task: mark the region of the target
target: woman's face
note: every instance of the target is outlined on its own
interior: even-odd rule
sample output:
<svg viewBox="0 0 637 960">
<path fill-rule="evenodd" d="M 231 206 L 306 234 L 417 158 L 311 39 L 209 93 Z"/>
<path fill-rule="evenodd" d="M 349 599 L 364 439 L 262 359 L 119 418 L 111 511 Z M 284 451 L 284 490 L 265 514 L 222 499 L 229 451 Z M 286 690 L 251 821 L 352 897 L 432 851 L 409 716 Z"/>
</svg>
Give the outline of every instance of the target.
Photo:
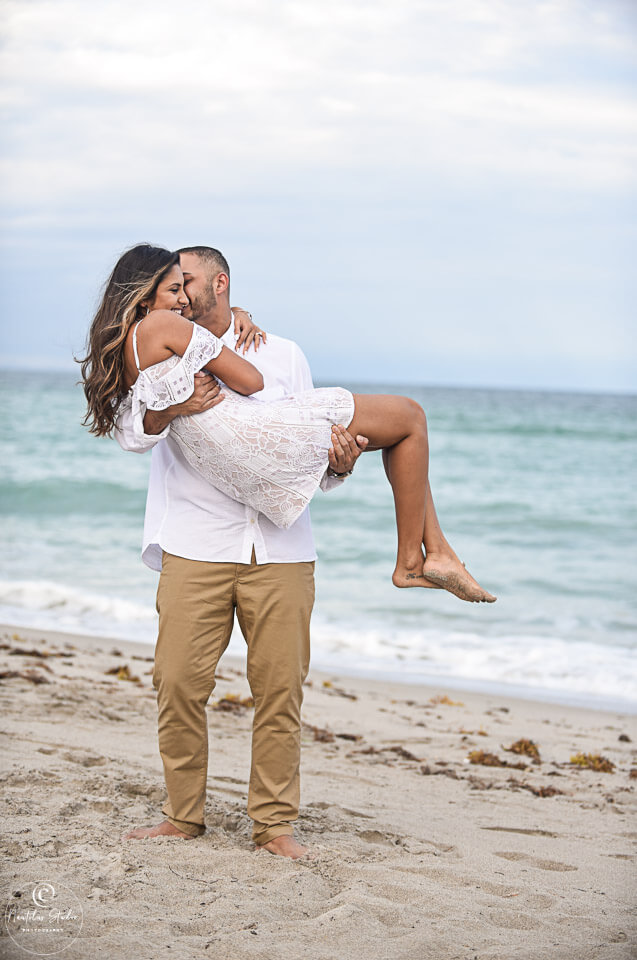
<svg viewBox="0 0 637 960">
<path fill-rule="evenodd" d="M 162 280 L 158 287 L 153 300 L 142 304 L 152 310 L 164 309 L 173 311 L 181 314 L 182 310 L 188 306 L 189 301 L 184 292 L 184 280 L 182 271 L 179 265 L 175 264 Z"/>
</svg>

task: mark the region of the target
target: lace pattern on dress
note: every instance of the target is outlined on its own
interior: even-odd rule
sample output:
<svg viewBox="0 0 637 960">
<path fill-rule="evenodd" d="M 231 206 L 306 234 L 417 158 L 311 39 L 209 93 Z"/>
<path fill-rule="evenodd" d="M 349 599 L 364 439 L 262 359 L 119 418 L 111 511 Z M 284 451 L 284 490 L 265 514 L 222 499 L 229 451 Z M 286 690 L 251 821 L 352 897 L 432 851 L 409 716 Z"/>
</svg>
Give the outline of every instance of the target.
<svg viewBox="0 0 637 960">
<path fill-rule="evenodd" d="M 171 423 L 169 437 L 193 469 L 208 482 L 232 498 L 262 513 L 278 527 L 287 528 L 297 520 L 315 493 L 326 471 L 333 424 L 349 425 L 354 415 L 354 402 L 351 392 L 341 388 L 323 388 L 307 391 L 270 402 L 240 395 L 224 386 L 225 402 L 195 416 L 177 417 Z M 129 394 L 135 433 L 143 435 L 143 418 L 147 409 L 160 410 L 191 397 L 194 389 L 194 374 L 220 353 L 223 344 L 204 328 L 194 325 L 193 336 L 183 358 L 174 356 L 143 370 Z"/>
<path fill-rule="evenodd" d="M 187 461 L 203 478 L 229 496 L 262 513 L 278 527 L 287 528 L 298 519 L 318 488 L 327 468 L 332 425 L 338 423 L 349 425 L 354 413 L 354 402 L 351 392 L 341 388 L 321 388 L 297 394 L 272 402 L 241 396 L 224 387 L 225 399 L 223 403 L 194 417 L 178 417 L 172 422 L 170 435 Z"/>
<path fill-rule="evenodd" d="M 146 404 L 146 409 L 162 410 L 174 404 L 183 402 L 191 396 L 194 390 L 194 375 L 209 361 L 216 358 L 223 348 L 222 342 L 210 332 L 197 324 L 193 324 L 193 331 L 190 342 L 182 358 L 173 356 L 142 371 L 132 389 L 132 397 Z"/>
<path fill-rule="evenodd" d="M 208 361 L 217 357 L 223 346 L 222 342 L 210 332 L 194 323 L 192 337 L 183 357 L 175 355 L 142 371 L 123 403 L 130 402 L 133 421 L 134 433 L 140 437 L 144 436 L 143 420 L 147 409 L 162 410 L 174 404 L 183 402 L 191 396 L 194 390 L 194 376 Z"/>
</svg>

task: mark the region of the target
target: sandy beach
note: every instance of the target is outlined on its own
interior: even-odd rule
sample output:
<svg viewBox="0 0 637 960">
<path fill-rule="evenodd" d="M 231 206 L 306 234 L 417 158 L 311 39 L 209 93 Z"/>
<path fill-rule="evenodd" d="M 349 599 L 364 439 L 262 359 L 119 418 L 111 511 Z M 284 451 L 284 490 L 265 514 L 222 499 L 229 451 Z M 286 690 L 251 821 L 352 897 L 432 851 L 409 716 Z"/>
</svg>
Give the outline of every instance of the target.
<svg viewBox="0 0 637 960">
<path fill-rule="evenodd" d="M 241 661 L 224 658 L 209 709 L 211 753 L 208 784 L 207 833 L 199 840 L 120 841 L 124 830 L 159 820 L 164 789 L 155 736 L 155 697 L 151 685 L 152 649 L 145 645 L 6 627 L 0 630 L 4 805 L 3 890 L 5 904 L 27 883 L 48 883 L 72 891 L 81 906 L 82 926 L 48 935 L 59 956 L 72 960 L 90 958 L 262 960 L 329 960 L 364 957 L 368 960 L 611 960 L 637 957 L 636 870 L 637 720 L 632 716 L 488 695 L 311 673 L 304 704 L 303 803 L 296 835 L 311 848 L 314 858 L 291 862 L 254 850 L 245 808 L 252 710 Z M 29 957 L 9 935 L 5 921 L 0 940 L 1 957 Z"/>
</svg>

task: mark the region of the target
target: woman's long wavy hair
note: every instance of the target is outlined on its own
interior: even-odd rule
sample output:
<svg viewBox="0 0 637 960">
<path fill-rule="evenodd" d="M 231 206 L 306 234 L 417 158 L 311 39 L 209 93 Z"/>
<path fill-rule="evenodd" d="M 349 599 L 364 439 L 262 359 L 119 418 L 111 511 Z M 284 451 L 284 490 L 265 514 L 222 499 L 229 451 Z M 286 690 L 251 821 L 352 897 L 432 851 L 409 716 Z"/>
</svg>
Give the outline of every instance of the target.
<svg viewBox="0 0 637 960">
<path fill-rule="evenodd" d="M 173 266 L 179 263 L 179 254 L 148 244 L 139 244 L 124 253 L 117 262 L 106 284 L 102 299 L 91 325 L 87 339 L 86 356 L 80 360 L 83 386 L 88 406 L 83 422 L 96 436 L 107 436 L 112 433 L 119 406 L 126 393 L 124 347 L 131 325 L 147 312 L 141 306 L 142 301 L 152 300 L 160 283 Z"/>
</svg>

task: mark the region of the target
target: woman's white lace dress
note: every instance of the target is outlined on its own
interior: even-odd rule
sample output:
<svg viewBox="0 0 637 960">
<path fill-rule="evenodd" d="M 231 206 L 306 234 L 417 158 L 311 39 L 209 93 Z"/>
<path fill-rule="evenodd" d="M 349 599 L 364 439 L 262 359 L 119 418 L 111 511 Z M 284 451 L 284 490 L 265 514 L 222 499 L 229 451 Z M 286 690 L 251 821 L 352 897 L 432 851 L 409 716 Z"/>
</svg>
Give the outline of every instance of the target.
<svg viewBox="0 0 637 960">
<path fill-rule="evenodd" d="M 298 518 L 314 495 L 327 470 L 332 424 L 350 425 L 354 412 L 354 401 L 351 393 L 343 388 L 318 388 L 270 402 L 240 395 L 223 386 L 224 402 L 196 416 L 174 418 L 171 425 L 171 434 L 189 464 L 207 481 L 234 499 L 262 512 L 279 527 L 287 528 Z M 222 351 L 222 342 L 201 326 L 194 324 L 191 341 L 183 357 L 173 356 L 142 371 L 130 392 L 133 417 L 141 431 L 146 409 L 161 410 L 188 399 L 194 391 L 194 374 Z"/>
</svg>

